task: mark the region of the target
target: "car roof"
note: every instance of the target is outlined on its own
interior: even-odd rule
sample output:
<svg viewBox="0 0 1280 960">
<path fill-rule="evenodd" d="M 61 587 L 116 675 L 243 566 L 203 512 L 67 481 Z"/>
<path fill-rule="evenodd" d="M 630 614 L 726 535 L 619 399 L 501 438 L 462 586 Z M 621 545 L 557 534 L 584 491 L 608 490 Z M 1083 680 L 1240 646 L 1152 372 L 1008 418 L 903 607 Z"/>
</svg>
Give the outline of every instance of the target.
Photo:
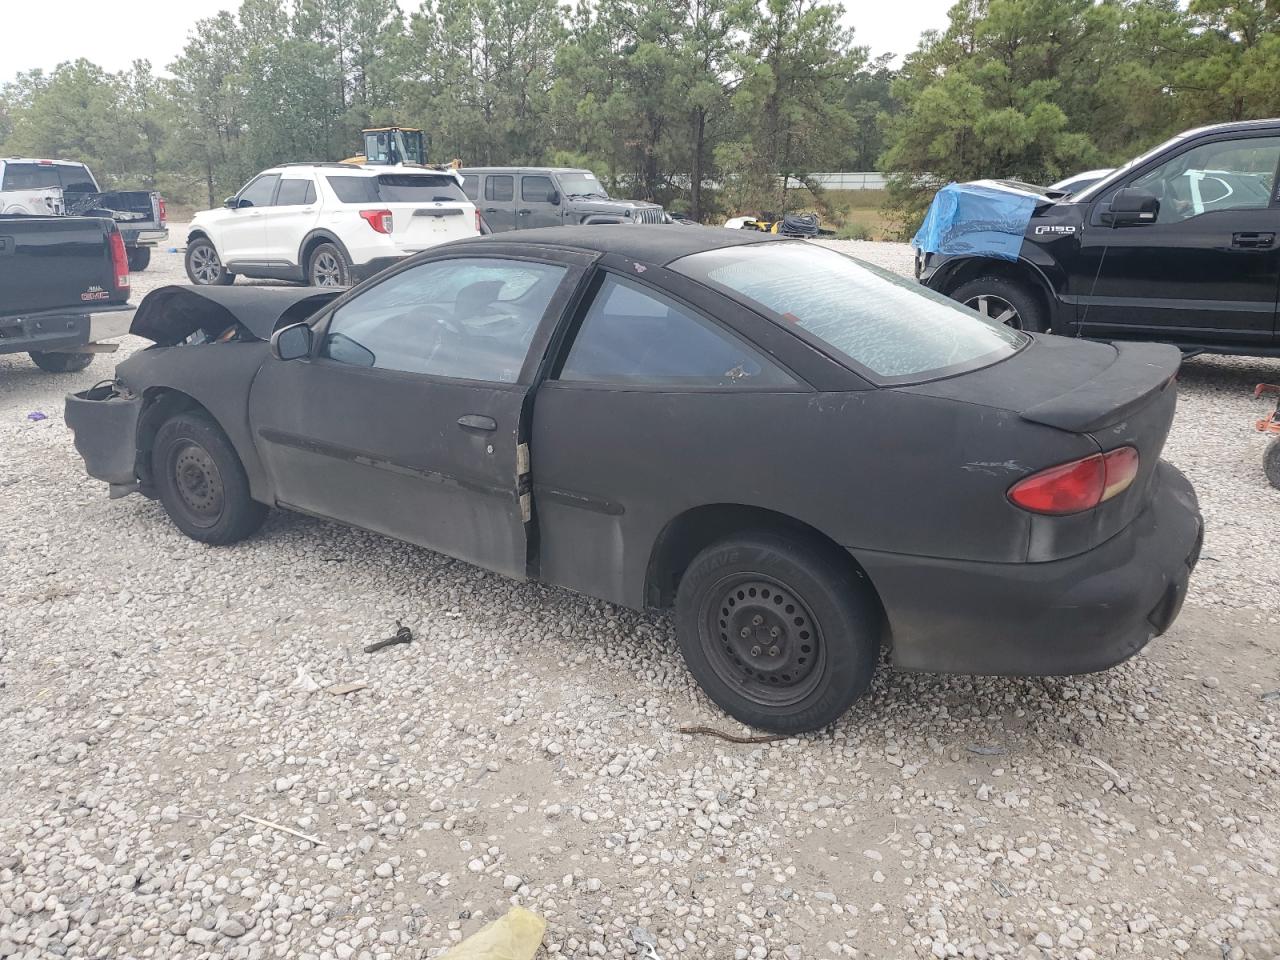
<svg viewBox="0 0 1280 960">
<path fill-rule="evenodd" d="M 614 253 L 633 260 L 663 265 L 686 256 L 704 251 L 764 242 L 787 242 L 782 238 L 760 232 L 711 227 L 672 224 L 668 225 L 623 225 L 559 226 L 499 233 L 457 241 L 455 245 L 494 245 L 527 244 L 602 253 Z"/>
<path fill-rule="evenodd" d="M 1229 122 L 1190 129 L 1180 134 L 1180 138 L 1189 138 L 1221 133 L 1247 132 L 1275 127 L 1280 129 L 1280 118 L 1266 118 L 1262 119 Z"/>
<path fill-rule="evenodd" d="M 465 166 L 461 168 L 463 173 L 510 173 L 530 171 L 557 173 L 578 173 L 595 175 L 592 171 L 586 168 L 575 168 L 532 165 L 528 166 Z"/>
<path fill-rule="evenodd" d="M 32 163 L 42 165 L 59 165 L 85 167 L 85 163 L 81 161 L 58 159 L 34 158 L 21 157 L 13 156 L 14 157 L 0 158 L 0 161 L 8 163 Z"/>
</svg>

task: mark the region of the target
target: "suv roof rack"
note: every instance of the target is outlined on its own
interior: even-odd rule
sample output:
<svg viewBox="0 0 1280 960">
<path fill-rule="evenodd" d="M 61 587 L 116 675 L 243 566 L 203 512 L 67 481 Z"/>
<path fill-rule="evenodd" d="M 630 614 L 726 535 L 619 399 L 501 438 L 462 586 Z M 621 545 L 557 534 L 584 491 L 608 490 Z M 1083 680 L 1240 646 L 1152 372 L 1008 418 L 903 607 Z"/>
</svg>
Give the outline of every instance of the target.
<svg viewBox="0 0 1280 960">
<path fill-rule="evenodd" d="M 331 161 L 298 161 L 279 164 L 275 165 L 280 168 L 307 166 L 336 168 L 345 169 L 362 169 L 357 165 Z"/>
</svg>

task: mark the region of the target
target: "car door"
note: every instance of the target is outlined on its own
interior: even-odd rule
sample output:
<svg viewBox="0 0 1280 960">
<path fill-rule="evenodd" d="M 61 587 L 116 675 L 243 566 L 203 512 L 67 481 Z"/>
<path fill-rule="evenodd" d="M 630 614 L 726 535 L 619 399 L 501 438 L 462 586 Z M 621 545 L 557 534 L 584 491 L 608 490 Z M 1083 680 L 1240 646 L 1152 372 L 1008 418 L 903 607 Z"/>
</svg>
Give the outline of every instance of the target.
<svg viewBox="0 0 1280 960">
<path fill-rule="evenodd" d="M 516 229 L 528 229 L 549 226 L 555 226 L 561 223 L 561 200 L 552 177 L 544 174 L 525 174 L 520 177 L 520 203 L 516 210 Z"/>
<path fill-rule="evenodd" d="M 812 388 L 721 322 L 737 318 L 743 326 L 768 325 L 746 309 L 664 270 L 664 291 L 642 282 L 634 268 L 598 273 L 557 366 L 537 392 L 532 428 L 533 488 L 538 531 L 539 579 L 636 608 L 646 604 L 642 591 L 651 546 L 672 517 L 708 502 L 752 504 L 761 497 L 762 479 L 787 468 L 774 458 L 794 455 L 775 433 L 795 434 L 795 424 L 811 416 Z M 726 470 L 726 450 L 758 450 L 758 470 Z M 646 278 L 661 269 L 642 264 Z"/>
<path fill-rule="evenodd" d="M 261 216 L 264 226 L 264 245 L 263 258 L 273 264 L 299 266 L 299 256 L 304 237 L 316 224 L 318 213 L 316 188 L 311 175 L 287 171 L 282 176 L 272 205 L 262 209 Z"/>
<path fill-rule="evenodd" d="M 279 504 L 425 546 L 517 578 L 526 576 L 527 462 L 521 425 L 526 398 L 553 329 L 588 260 L 570 253 L 533 257 L 491 246 L 475 254 L 460 252 L 403 268 L 339 303 L 316 324 L 312 355 L 304 361 L 269 361 L 256 378 L 250 396 L 250 423 Z"/>
<path fill-rule="evenodd" d="M 261 174 L 248 183 L 236 197 L 236 202 L 218 231 L 220 237 L 214 238 L 222 261 L 228 265 L 240 262 L 260 262 L 265 259 L 266 241 L 265 212 L 272 205 L 280 178 L 279 173 Z"/>
<path fill-rule="evenodd" d="M 1280 269 L 1280 207 L 1277 203 L 1276 172 L 1280 162 L 1280 136 L 1244 136 L 1237 134 L 1195 144 L 1143 166 L 1098 196 L 1090 210 L 1070 284 L 1082 333 L 1094 337 L 1119 332 L 1194 343 L 1213 339 L 1265 346 L 1273 340 Z M 1155 221 L 1129 226 L 1111 226 L 1110 200 L 1121 187 L 1155 196 L 1160 205 Z"/>
<path fill-rule="evenodd" d="M 516 229 L 515 178 L 514 174 L 486 174 L 484 178 L 484 196 L 481 211 L 492 233 L 498 233 Z"/>
</svg>

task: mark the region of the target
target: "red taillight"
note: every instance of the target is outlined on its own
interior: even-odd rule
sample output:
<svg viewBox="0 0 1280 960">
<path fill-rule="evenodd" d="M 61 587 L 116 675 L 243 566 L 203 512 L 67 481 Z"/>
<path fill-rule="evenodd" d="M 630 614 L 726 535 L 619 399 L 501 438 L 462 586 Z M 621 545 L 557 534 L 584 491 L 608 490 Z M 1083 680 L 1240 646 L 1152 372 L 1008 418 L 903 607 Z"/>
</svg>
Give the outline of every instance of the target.
<svg viewBox="0 0 1280 960">
<path fill-rule="evenodd" d="M 115 288 L 118 293 L 127 296 L 130 288 L 130 279 L 126 249 L 121 234 L 114 228 L 109 236 L 109 244 L 111 255 Z"/>
<path fill-rule="evenodd" d="M 372 229 L 383 234 L 391 234 L 393 225 L 393 216 L 390 210 L 362 210 L 358 214 L 368 222 Z"/>
<path fill-rule="evenodd" d="M 158 217 L 160 225 L 163 226 L 167 224 L 167 216 L 166 201 L 162 197 L 157 198 L 158 206 Z"/>
<path fill-rule="evenodd" d="M 1131 485 L 1137 473 L 1140 460 L 1138 452 L 1134 447 L 1122 447 L 1103 454 L 1097 454 L 1043 470 L 1019 481 L 1008 490 L 1008 497 L 1016 505 L 1032 512 L 1054 515 L 1074 514 L 1091 509 L 1121 493 Z"/>
</svg>

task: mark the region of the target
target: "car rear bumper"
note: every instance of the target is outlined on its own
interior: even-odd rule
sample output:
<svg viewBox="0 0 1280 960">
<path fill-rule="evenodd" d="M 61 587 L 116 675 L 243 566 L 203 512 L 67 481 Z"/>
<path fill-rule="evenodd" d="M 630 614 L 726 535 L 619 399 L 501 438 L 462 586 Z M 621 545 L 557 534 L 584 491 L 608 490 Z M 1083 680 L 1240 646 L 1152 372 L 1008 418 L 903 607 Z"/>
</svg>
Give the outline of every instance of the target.
<svg viewBox="0 0 1280 960">
<path fill-rule="evenodd" d="M 1068 559 L 1040 563 L 1000 564 L 915 557 L 851 550 L 879 592 L 893 637 L 892 663 L 906 670 L 1003 675 L 1063 675 L 1099 671 L 1126 660 L 1168 629 L 1181 609 L 1189 578 L 1199 556 L 1204 529 L 1193 487 L 1177 469 L 1161 461 L 1152 480 L 1152 503 L 1121 532 L 1092 550 Z"/>
<path fill-rule="evenodd" d="M 76 347 L 127 334 L 133 308 L 126 304 L 93 306 L 82 311 L 69 310 L 65 311 L 56 310 L 0 319 L 0 354 L 37 351 L 42 352 L 74 352 Z"/>
</svg>

